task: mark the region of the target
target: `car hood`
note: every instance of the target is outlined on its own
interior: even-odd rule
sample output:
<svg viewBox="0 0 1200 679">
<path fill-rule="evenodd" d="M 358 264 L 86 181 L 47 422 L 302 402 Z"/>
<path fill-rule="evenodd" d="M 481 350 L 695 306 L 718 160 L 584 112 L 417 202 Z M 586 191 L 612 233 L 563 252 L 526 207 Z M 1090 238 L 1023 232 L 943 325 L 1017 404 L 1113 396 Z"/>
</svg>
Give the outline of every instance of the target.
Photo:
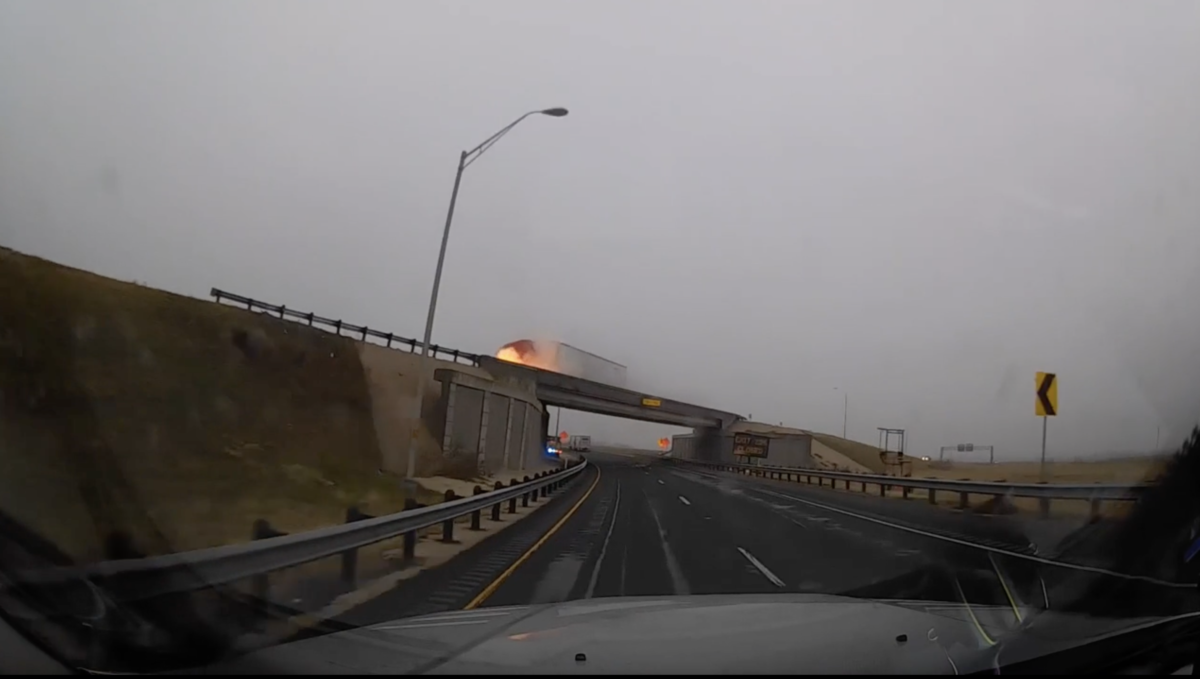
<svg viewBox="0 0 1200 679">
<path fill-rule="evenodd" d="M 986 643 L 978 625 L 996 628 L 1011 624 L 1012 610 L 938 603 L 874 601 L 827 595 L 728 595 L 600 598 L 548 605 L 479 609 L 408 618 L 261 649 L 219 666 L 205 668 L 204 672 L 335 673 L 493 674 L 536 673 L 945 673 L 975 669 Z"/>
</svg>

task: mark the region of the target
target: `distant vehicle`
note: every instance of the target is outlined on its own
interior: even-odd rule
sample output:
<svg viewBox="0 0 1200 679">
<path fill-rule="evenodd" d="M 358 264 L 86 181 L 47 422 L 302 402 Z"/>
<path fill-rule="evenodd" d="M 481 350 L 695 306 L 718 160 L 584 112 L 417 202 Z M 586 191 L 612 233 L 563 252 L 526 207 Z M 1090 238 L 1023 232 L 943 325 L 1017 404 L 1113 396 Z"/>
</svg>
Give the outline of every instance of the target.
<svg viewBox="0 0 1200 679">
<path fill-rule="evenodd" d="M 613 386 L 624 388 L 626 383 L 626 366 L 617 363 L 591 353 L 557 341 L 524 339 L 506 344 L 497 351 L 496 357 L 502 360 L 556 372 Z"/>
<path fill-rule="evenodd" d="M 586 435 L 570 435 L 565 447 L 569 450 L 579 452 L 586 452 L 590 451 L 590 436 Z"/>
</svg>

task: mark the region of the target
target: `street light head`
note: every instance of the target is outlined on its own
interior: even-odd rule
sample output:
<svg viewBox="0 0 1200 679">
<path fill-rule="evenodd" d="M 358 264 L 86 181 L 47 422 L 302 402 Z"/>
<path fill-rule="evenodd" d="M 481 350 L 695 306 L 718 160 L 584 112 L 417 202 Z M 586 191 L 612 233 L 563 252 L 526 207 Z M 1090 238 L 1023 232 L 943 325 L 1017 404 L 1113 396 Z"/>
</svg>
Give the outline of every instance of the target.
<svg viewBox="0 0 1200 679">
<path fill-rule="evenodd" d="M 563 117 L 567 115 L 569 111 L 565 108 L 557 107 L 555 108 L 551 108 L 540 111 L 542 114 L 553 117 Z"/>
</svg>

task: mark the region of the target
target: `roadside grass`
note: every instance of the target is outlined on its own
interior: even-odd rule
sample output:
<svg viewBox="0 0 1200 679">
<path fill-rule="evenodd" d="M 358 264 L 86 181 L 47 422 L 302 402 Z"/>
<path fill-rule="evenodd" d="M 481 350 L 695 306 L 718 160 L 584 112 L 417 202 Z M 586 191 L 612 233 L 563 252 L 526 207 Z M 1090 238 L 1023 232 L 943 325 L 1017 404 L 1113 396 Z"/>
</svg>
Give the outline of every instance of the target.
<svg viewBox="0 0 1200 679">
<path fill-rule="evenodd" d="M 371 515 L 399 511 L 404 499 L 397 479 L 382 473 L 366 380 L 352 340 L 263 315 L 115 280 L 0 248 L 0 508 L 82 561 L 103 559 L 105 537 L 116 530 L 128 534 L 142 553 L 166 553 L 248 540 L 254 519 L 264 518 L 283 531 L 293 532 L 344 521 L 346 507 L 355 504 Z"/>
</svg>

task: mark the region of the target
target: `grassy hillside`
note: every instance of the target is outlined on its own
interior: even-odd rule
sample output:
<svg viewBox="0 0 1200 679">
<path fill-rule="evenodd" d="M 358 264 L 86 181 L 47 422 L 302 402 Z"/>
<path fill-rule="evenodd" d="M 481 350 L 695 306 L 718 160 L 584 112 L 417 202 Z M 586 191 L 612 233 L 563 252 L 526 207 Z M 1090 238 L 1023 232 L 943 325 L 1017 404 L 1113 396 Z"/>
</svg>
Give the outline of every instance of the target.
<svg viewBox="0 0 1200 679">
<path fill-rule="evenodd" d="M 853 461 L 869 469 L 874 473 L 884 473 L 884 466 L 879 457 L 879 451 L 878 447 L 831 435 L 813 432 L 813 438 Z"/>
<path fill-rule="evenodd" d="M 284 530 L 295 531 L 342 521 L 346 505 L 360 502 L 369 513 L 396 511 L 403 503 L 394 480 L 378 474 L 379 453 L 362 366 L 351 340 L 269 317 L 110 279 L 0 248 L 0 508 L 40 532 L 77 558 L 99 559 L 103 537 L 118 529 L 132 535 L 138 548 L 153 554 L 247 540 L 253 519 L 263 517 Z"/>
</svg>

